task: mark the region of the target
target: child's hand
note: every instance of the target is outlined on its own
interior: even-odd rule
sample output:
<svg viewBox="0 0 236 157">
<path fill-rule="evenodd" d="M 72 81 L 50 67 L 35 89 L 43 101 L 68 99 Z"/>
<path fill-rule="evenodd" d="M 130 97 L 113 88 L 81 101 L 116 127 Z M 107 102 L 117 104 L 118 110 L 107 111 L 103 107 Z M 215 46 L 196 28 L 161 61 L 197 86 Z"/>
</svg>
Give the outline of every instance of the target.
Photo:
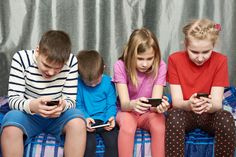
<svg viewBox="0 0 236 157">
<path fill-rule="evenodd" d="M 147 98 L 143 97 L 139 98 L 135 100 L 132 100 L 131 103 L 133 107 L 133 110 L 138 113 L 141 114 L 143 114 L 147 112 L 147 110 L 148 112 L 151 106 L 151 104 L 148 104 L 148 102 Z"/>
<path fill-rule="evenodd" d="M 205 106 L 204 111 L 204 112 L 208 112 L 213 106 L 212 102 L 212 98 L 210 94 L 208 97 L 208 98 L 203 97 L 199 99 L 202 99 L 205 103 L 202 105 Z"/>
<path fill-rule="evenodd" d="M 35 113 L 39 114 L 44 117 L 50 117 L 48 116 L 52 113 L 51 111 L 55 108 L 57 107 L 55 106 L 48 106 L 45 104 L 53 99 L 51 97 L 47 97 L 43 96 L 45 97 L 40 97 L 36 99 L 31 100 L 29 104 L 30 111 L 33 113 Z"/>
<path fill-rule="evenodd" d="M 58 117 L 60 116 L 66 104 L 66 101 L 61 99 L 57 105 L 52 106 L 48 106 L 47 103 L 48 101 L 49 103 L 52 99 L 51 97 L 43 96 L 44 97 L 40 97 L 36 99 L 31 100 L 29 106 L 32 113 L 36 113 L 42 116 L 43 117 L 53 118 Z"/>
<path fill-rule="evenodd" d="M 93 118 L 87 118 L 86 121 L 87 127 L 87 131 L 89 132 L 93 132 L 96 130 L 92 128 L 91 129 L 92 124 L 95 124 L 95 122 Z"/>
<path fill-rule="evenodd" d="M 51 111 L 51 115 L 50 113 L 49 118 L 55 118 L 60 116 L 63 111 L 63 110 L 66 105 L 66 101 L 61 99 L 60 98 L 58 105 L 57 104 L 55 109 L 54 107 Z"/>
<path fill-rule="evenodd" d="M 195 113 L 197 114 L 201 114 L 206 111 L 207 106 L 206 104 L 207 100 L 204 100 L 209 98 L 202 99 L 204 98 L 197 98 L 197 93 L 195 93 L 189 98 L 191 110 Z"/>
<path fill-rule="evenodd" d="M 115 121 L 114 117 L 110 117 L 112 118 L 109 118 L 108 123 L 111 125 L 104 127 L 104 129 L 108 131 L 112 130 L 115 126 Z"/>
<path fill-rule="evenodd" d="M 158 106 L 156 107 L 156 111 L 159 113 L 163 113 L 169 109 L 170 107 L 170 103 L 169 105 L 168 98 L 165 96 L 163 96 L 162 103 Z"/>
</svg>

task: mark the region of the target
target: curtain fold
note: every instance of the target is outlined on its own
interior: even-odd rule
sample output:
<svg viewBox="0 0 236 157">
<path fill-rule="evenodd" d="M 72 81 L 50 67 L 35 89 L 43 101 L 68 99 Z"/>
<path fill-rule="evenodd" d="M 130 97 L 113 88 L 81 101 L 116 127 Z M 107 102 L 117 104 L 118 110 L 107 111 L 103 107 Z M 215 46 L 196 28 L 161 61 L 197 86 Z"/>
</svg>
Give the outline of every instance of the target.
<svg viewBox="0 0 236 157">
<path fill-rule="evenodd" d="M 22 1 L 16 0 L 0 0 L 0 53 L 3 53 L 6 57 L 8 64 L 10 64 L 12 56 L 14 53 L 22 49 L 34 49 L 38 43 L 42 34 L 49 29 L 58 29 L 67 32 L 71 38 L 73 46 L 73 53 L 76 54 L 79 50 L 88 49 L 96 49 L 101 53 L 107 66 L 106 73 L 112 75 L 113 65 L 122 52 L 123 48 L 127 41 L 129 36 L 134 29 L 142 27 L 146 27 L 155 33 L 159 41 L 162 53 L 162 57 L 166 62 L 169 54 L 184 48 L 183 43 L 183 37 L 182 28 L 189 20 L 197 18 L 208 18 L 213 20 L 222 25 L 222 30 L 219 42 L 215 49 L 228 56 L 230 81 L 232 85 L 236 85 L 236 79 L 234 78 L 236 71 L 236 43 L 236 25 L 236 1 L 232 0 L 65 0 L 26 0 Z M 0 80 L 0 87 L 1 95 L 6 94 L 6 86 L 7 82 Z M 0 72 L 0 78 L 6 77 L 7 72 Z"/>
</svg>

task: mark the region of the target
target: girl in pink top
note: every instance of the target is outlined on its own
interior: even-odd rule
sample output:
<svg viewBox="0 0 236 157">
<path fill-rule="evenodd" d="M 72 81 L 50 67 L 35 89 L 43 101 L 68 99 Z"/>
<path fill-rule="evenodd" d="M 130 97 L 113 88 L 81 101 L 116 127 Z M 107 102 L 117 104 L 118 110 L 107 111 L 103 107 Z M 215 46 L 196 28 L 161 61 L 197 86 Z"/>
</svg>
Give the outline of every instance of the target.
<svg viewBox="0 0 236 157">
<path fill-rule="evenodd" d="M 119 98 L 119 102 L 120 110 L 117 115 L 117 121 L 120 127 L 118 138 L 118 145 L 119 157 L 133 157 L 134 138 L 137 127 L 151 132 L 151 152 L 153 157 L 163 157 L 165 153 L 164 143 L 165 135 L 165 118 L 163 114 L 170 106 L 165 96 L 162 100 L 162 103 L 156 107 L 152 107 L 148 102 L 147 98 L 163 98 L 163 88 L 166 83 L 166 64 L 161 59 L 161 55 L 158 42 L 154 34 L 144 27 L 133 31 L 121 57 L 119 59 L 114 66 L 114 74 L 113 81 L 115 82 Z"/>
</svg>

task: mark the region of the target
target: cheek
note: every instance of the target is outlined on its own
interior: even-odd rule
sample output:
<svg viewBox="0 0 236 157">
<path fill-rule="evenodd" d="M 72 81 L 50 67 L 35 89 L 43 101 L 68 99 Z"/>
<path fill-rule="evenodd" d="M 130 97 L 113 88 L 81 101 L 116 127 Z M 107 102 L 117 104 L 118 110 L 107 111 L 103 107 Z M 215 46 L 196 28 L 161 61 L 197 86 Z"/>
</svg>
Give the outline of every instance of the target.
<svg viewBox="0 0 236 157">
<path fill-rule="evenodd" d="M 205 58 L 208 60 L 211 56 L 211 52 L 210 54 L 207 54 Z"/>
<path fill-rule="evenodd" d="M 198 57 L 192 54 L 190 54 L 188 55 L 190 60 L 193 61 Z"/>
<path fill-rule="evenodd" d="M 39 71 L 45 71 L 45 67 L 43 65 L 39 64 L 38 67 Z"/>
<path fill-rule="evenodd" d="M 149 64 L 153 64 L 154 63 L 154 59 L 153 59 L 149 61 Z"/>
<path fill-rule="evenodd" d="M 139 67 L 141 63 L 141 61 L 137 60 L 136 62 L 136 66 Z"/>
<path fill-rule="evenodd" d="M 44 66 L 43 65 L 41 69 L 43 72 L 47 72 L 48 70 L 49 69 Z"/>
<path fill-rule="evenodd" d="M 56 75 L 57 74 L 60 73 L 61 70 L 59 69 L 58 71 L 58 69 L 54 71 Z"/>
<path fill-rule="evenodd" d="M 188 52 L 188 55 L 191 60 L 198 57 L 197 56 L 197 55 L 192 54 L 194 53 Z"/>
</svg>

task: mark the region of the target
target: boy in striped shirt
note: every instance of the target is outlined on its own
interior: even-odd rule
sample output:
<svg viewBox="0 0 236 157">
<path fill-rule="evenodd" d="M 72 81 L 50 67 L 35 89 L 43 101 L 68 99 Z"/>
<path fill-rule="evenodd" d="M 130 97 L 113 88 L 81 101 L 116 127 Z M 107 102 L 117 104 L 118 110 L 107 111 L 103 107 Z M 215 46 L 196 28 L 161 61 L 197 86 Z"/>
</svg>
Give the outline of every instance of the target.
<svg viewBox="0 0 236 157">
<path fill-rule="evenodd" d="M 77 59 L 71 52 L 71 42 L 69 36 L 63 31 L 50 30 L 43 35 L 38 46 L 35 50 L 27 50 L 19 51 L 13 56 L 9 79 L 9 90 L 8 88 L 9 105 L 12 110 L 6 114 L 2 122 L 1 135 L 1 144 L 3 156 L 23 156 L 24 146 L 30 142 L 31 138 L 43 132 L 53 134 L 59 141 L 62 134 L 65 134 L 64 154 L 69 157 L 78 156 L 76 157 L 83 156 L 85 150 L 86 136 L 86 129 L 85 122 L 79 110 L 75 109 L 75 102 L 77 91 L 77 80 L 78 76 L 77 67 Z M 58 100 L 58 102 L 52 106 L 49 106 L 49 102 L 53 100 Z"/>
</svg>

